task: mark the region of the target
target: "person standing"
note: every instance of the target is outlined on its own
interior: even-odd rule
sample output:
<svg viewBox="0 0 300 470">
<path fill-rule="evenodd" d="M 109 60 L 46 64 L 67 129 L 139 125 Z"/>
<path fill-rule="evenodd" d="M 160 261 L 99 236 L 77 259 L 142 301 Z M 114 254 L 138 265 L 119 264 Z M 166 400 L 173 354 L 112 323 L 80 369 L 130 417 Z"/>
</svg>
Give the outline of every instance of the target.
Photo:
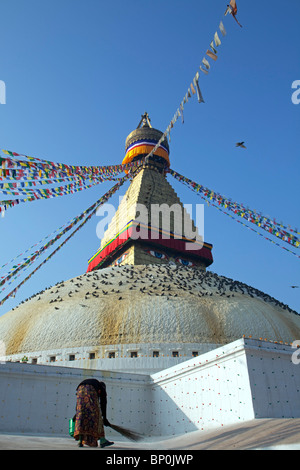
<svg viewBox="0 0 300 470">
<path fill-rule="evenodd" d="M 107 400 L 106 386 L 104 382 L 101 382 L 96 379 L 86 379 L 79 384 L 76 390 L 77 399 L 76 408 L 74 438 L 75 440 L 79 441 L 79 447 L 86 445 L 90 447 L 98 447 L 98 440 L 100 440 L 100 446 L 101 448 L 115 444 L 114 442 L 108 441 L 105 436 L 104 426 L 111 426 L 106 416 Z"/>
</svg>

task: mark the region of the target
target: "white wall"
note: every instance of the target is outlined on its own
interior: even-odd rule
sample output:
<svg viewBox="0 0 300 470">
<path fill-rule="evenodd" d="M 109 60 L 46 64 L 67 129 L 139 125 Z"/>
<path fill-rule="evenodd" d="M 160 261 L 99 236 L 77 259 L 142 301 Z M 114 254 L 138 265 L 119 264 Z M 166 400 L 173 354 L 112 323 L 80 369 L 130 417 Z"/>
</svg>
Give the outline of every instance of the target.
<svg viewBox="0 0 300 470">
<path fill-rule="evenodd" d="M 170 367 L 187 360 L 193 357 L 193 352 L 197 352 L 199 355 L 211 350 L 216 349 L 220 345 L 209 343 L 156 343 L 138 344 L 123 344 L 119 345 L 78 347 L 40 351 L 35 351 L 5 356 L 5 354 L 1 355 L 1 343 L 0 346 L 0 361 L 22 362 L 23 358 L 26 357 L 28 363 L 34 363 L 55 366 L 72 367 L 76 368 L 117 371 L 121 372 L 149 374 Z M 134 350 L 138 356 L 134 358 L 129 357 Z M 153 351 L 159 351 L 159 357 L 153 357 Z M 110 352 L 114 352 L 115 358 L 108 358 Z M 96 359 L 89 359 L 90 353 L 94 353 Z M 178 357 L 171 357 L 174 351 L 178 352 Z M 50 358 L 54 358 L 54 362 L 51 362 Z M 71 355 L 74 360 L 69 360 Z"/>
<path fill-rule="evenodd" d="M 16 363 L 0 364 L 0 432 L 37 433 L 62 435 L 68 433 L 68 420 L 75 414 L 76 398 L 76 388 L 83 379 L 93 377 L 106 382 L 108 394 L 108 411 L 107 416 L 114 424 L 132 426 L 137 430 L 144 430 L 148 417 L 149 408 L 146 404 L 149 400 L 148 393 L 149 376 L 85 370 L 80 369 Z M 134 408 L 134 414 L 130 413 Z"/>
<path fill-rule="evenodd" d="M 14 363 L 0 364 L 0 433 L 36 433 L 62 435 L 68 435 L 68 419 L 74 415 L 76 400 L 75 389 L 82 379 L 94 376 L 107 384 L 108 398 L 108 419 L 113 423 L 129 427 L 146 435 L 173 435 L 200 429 L 221 428 L 225 425 L 262 417 L 300 417 L 300 365 L 292 364 L 291 357 L 294 350 L 290 347 L 259 341 L 242 339 L 152 375 L 133 374 L 108 371 L 94 371 L 74 368 Z"/>
<path fill-rule="evenodd" d="M 221 427 L 244 420 L 250 420 L 254 418 L 244 344 L 243 339 L 210 352 L 162 372 L 151 376 L 155 384 L 156 409 L 151 412 L 156 412 L 156 418 L 153 424 L 153 435 L 160 431 L 163 434 L 174 434 L 191 431 L 195 429 L 207 430 L 216 427 Z"/>
<path fill-rule="evenodd" d="M 245 345 L 251 390 L 255 418 L 266 418 L 270 417 L 279 418 L 293 418 L 300 417 L 300 364 L 294 364 L 292 358 L 296 350 L 290 346 L 268 342 L 270 343 L 252 340 L 245 340 Z"/>
</svg>

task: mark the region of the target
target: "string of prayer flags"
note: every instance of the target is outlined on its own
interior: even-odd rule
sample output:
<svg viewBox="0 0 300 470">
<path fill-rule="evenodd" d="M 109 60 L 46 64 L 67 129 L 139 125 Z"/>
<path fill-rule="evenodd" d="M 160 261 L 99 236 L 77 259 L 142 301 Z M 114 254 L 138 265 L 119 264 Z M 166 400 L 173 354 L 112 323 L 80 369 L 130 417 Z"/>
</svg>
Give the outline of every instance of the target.
<svg viewBox="0 0 300 470">
<path fill-rule="evenodd" d="M 252 227 L 249 226 L 229 213 L 228 213 L 220 207 L 215 204 L 211 203 L 211 205 L 217 209 L 222 213 L 228 216 L 232 219 L 246 228 L 252 231 L 266 240 L 272 243 L 299 258 L 300 258 L 300 255 L 291 250 L 290 250 L 284 246 L 283 246 L 261 233 L 257 230 L 256 230 Z"/>
<path fill-rule="evenodd" d="M 68 176 L 75 176 L 79 177 L 96 176 L 102 173 L 102 167 L 94 167 L 78 166 L 62 164 L 34 158 L 12 152 L 11 151 L 3 150 L 4 153 L 10 155 L 27 157 L 25 158 L 32 160 L 26 161 L 18 159 L 12 158 L 1 159 L 2 163 L 2 169 L 6 169 L 22 167 L 24 169 L 28 172 L 32 172 L 37 173 L 40 178 L 44 173 L 50 173 L 51 177 L 58 174 L 65 174 Z M 107 169 L 108 167 L 104 167 Z"/>
<path fill-rule="evenodd" d="M 81 167 L 53 162 L 26 156 L 31 162 L 21 160 L 17 158 L 24 155 L 11 151 L 3 150 L 4 153 L 10 156 L 5 158 L 0 157 L 0 194 L 9 198 L 0 200 L 0 213 L 3 218 L 5 211 L 21 203 L 30 202 L 35 200 L 67 195 L 90 188 L 105 181 L 117 181 L 121 179 L 118 175 L 131 169 L 132 170 L 139 165 L 142 161 L 131 162 L 126 164 L 94 167 Z M 53 186 L 58 183 L 64 183 L 64 186 Z"/>
<path fill-rule="evenodd" d="M 75 235 L 80 228 L 89 220 L 91 216 L 88 216 L 82 223 L 79 227 L 77 227 L 71 235 L 65 240 L 39 265 L 18 285 L 5 297 L 0 301 L 0 306 L 2 306 L 5 302 L 7 300 L 11 297 L 13 297 L 14 298 L 17 292 L 36 272 L 47 262 L 69 241 L 71 237 Z"/>
<path fill-rule="evenodd" d="M 199 85 L 199 72 L 197 71 L 184 97 L 176 111 L 164 134 L 163 134 L 162 138 L 146 157 L 147 158 L 152 156 L 166 137 L 167 137 L 170 143 L 171 139 L 171 131 L 180 115 L 182 119 L 182 123 L 184 123 L 183 112 L 184 106 L 193 95 L 197 94 L 198 102 L 203 103 L 205 102 Z M 210 63 L 207 58 L 213 59 L 211 60 L 216 61 L 218 57 L 216 48 L 221 45 L 221 41 L 219 36 L 218 31 L 215 31 L 213 38 L 209 45 L 210 49 L 207 49 L 206 54 L 207 57 L 203 57 L 202 61 L 198 69 L 207 76 L 211 67 Z M 219 30 L 224 38 L 227 33 L 224 26 L 222 21 L 220 21 L 219 26 Z M 233 11 L 236 15 L 237 8 L 230 1 L 230 12 Z"/>
<path fill-rule="evenodd" d="M 60 172 L 69 173 L 63 178 L 90 178 L 114 176 L 136 165 L 136 161 L 122 165 L 96 166 L 76 166 L 59 163 L 60 164 L 26 156 L 27 159 L 37 160 L 40 162 L 45 162 L 47 163 L 27 162 L 22 160 L 9 158 L 4 158 L 0 157 L 0 165 L 2 161 L 2 165 L 0 168 L 0 181 L 1 181 L 11 175 L 16 179 L 17 173 L 12 171 L 12 169 L 18 169 L 22 177 L 33 175 L 35 179 L 40 179 L 42 175 L 38 172 L 41 170 L 51 174 L 51 178 L 54 178 L 56 171 Z M 11 155 L 16 155 L 23 156 L 20 154 L 4 150 L 2 151 Z M 21 170 L 17 167 L 25 168 Z"/>
<path fill-rule="evenodd" d="M 9 298 L 12 296 L 14 297 L 16 293 L 23 284 L 32 277 L 33 274 L 39 269 L 61 249 L 74 235 L 79 229 L 83 227 L 88 220 L 97 212 L 98 208 L 102 205 L 122 186 L 129 176 L 126 174 L 123 178 L 89 208 L 78 216 L 74 218 L 72 223 L 68 224 L 66 228 L 58 234 L 55 238 L 51 239 L 48 243 L 35 252 L 30 258 L 26 258 L 26 261 L 16 266 L 13 272 L 9 273 L 0 283 L 1 286 L 14 277 L 23 269 L 24 269 L 34 262 L 45 250 L 51 246 L 80 221 L 84 219 L 81 223 L 67 239 L 62 242 L 42 263 L 0 302 L 0 307 Z"/>
<path fill-rule="evenodd" d="M 73 218 L 72 220 L 67 222 L 67 223 L 60 227 L 50 234 L 49 234 L 38 242 L 33 245 L 26 250 L 15 257 L 8 262 L 1 266 L 0 267 L 0 271 L 6 266 L 10 265 L 12 263 L 16 264 L 16 260 L 22 256 L 23 256 L 42 243 L 46 240 L 51 237 L 53 237 L 54 234 L 62 230 L 63 228 L 71 223 L 72 223 Z M 6 276 L 0 276 L 0 279 L 2 279 Z M 11 271 L 13 270 L 15 266 L 14 265 L 12 269 L 9 270 Z M 27 257 L 23 259 L 26 260 L 29 258 Z"/>
<path fill-rule="evenodd" d="M 159 146 L 165 137 L 167 137 L 170 143 L 171 139 L 171 130 L 177 120 L 178 116 L 182 116 L 182 123 L 184 123 L 184 119 L 183 114 L 184 106 L 193 95 L 197 94 L 197 98 L 199 103 L 205 103 L 200 87 L 199 82 L 200 75 L 198 71 L 197 71 L 192 81 L 173 118 L 169 124 L 159 143 L 157 145 L 147 156 L 148 157 L 152 156 Z M 215 61 L 217 60 L 217 51 L 215 47 L 221 46 L 221 42 L 217 30 L 214 35 L 213 41 L 211 41 L 210 46 L 211 50 L 206 50 L 206 55 Z M 200 71 L 207 75 L 209 70 L 211 66 L 207 59 L 203 57 L 201 65 L 199 67 Z M 226 32 L 222 22 L 220 24 L 220 30 L 224 36 Z M 202 64 L 204 67 L 203 69 Z"/>
<path fill-rule="evenodd" d="M 17 205 L 21 203 L 32 202 L 41 199 L 48 199 L 59 196 L 69 195 L 90 188 L 95 185 L 99 184 L 99 182 L 95 182 L 95 183 L 87 185 L 82 185 L 76 186 L 72 185 L 68 185 L 65 187 L 59 187 L 55 188 L 45 189 L 24 190 L 16 192 L 12 191 L 0 191 L 3 195 L 28 195 L 28 197 L 22 199 L 8 200 L 0 201 L 0 212 L 4 211 Z"/>
<path fill-rule="evenodd" d="M 218 57 L 217 54 L 217 49 L 215 49 L 221 45 L 221 41 L 218 34 L 218 31 L 215 31 L 213 39 L 210 43 L 209 47 L 211 48 L 206 50 L 206 56 L 215 61 L 216 61 Z M 202 62 L 199 68 L 204 74 L 208 75 L 211 66 L 209 62 L 206 57 L 203 57 Z M 222 34 L 223 38 L 227 34 L 224 26 L 222 21 L 220 21 L 219 25 L 219 29 Z"/>
<path fill-rule="evenodd" d="M 298 236 L 300 234 L 297 229 L 293 229 L 289 226 L 285 226 L 281 223 L 279 223 L 273 218 L 266 216 L 239 203 L 234 202 L 230 199 L 195 182 L 183 176 L 171 169 L 168 171 L 174 178 L 188 186 L 192 190 L 200 194 L 201 197 L 209 203 L 217 203 L 220 207 L 224 207 L 227 211 L 231 211 L 235 215 L 250 223 L 254 224 L 261 229 L 267 232 L 271 235 L 282 240 L 282 241 L 291 245 L 295 248 L 299 248 L 300 244 L 300 239 Z"/>
</svg>

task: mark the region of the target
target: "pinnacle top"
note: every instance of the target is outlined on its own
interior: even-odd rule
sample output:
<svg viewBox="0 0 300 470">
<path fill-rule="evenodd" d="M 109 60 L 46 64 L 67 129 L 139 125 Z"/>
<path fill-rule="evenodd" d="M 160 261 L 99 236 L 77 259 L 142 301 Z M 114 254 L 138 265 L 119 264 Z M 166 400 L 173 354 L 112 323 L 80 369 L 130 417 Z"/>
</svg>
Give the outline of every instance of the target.
<svg viewBox="0 0 300 470">
<path fill-rule="evenodd" d="M 141 119 L 138 125 L 137 129 L 141 127 L 148 127 L 152 128 L 151 121 L 147 112 L 145 112 L 141 117 Z"/>
</svg>

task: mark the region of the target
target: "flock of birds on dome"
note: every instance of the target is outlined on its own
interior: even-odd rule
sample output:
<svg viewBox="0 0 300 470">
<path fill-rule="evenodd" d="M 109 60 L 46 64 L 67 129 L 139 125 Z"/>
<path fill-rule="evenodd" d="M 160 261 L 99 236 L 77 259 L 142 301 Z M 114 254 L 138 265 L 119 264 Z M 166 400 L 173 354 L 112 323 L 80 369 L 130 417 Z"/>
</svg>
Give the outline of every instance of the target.
<svg viewBox="0 0 300 470">
<path fill-rule="evenodd" d="M 193 300 L 198 297 L 202 300 L 213 298 L 213 300 L 224 298 L 234 300 L 235 294 L 242 294 L 253 298 L 257 298 L 272 305 L 296 314 L 290 307 L 267 294 L 242 282 L 218 275 L 210 271 L 204 271 L 200 269 L 191 267 L 184 267 L 166 264 L 167 265 L 157 265 L 135 266 L 127 265 L 102 269 L 80 275 L 67 281 L 62 281 L 53 286 L 39 292 L 21 302 L 17 308 L 31 299 L 47 302 L 56 310 L 63 306 L 62 302 L 67 301 L 78 294 L 82 302 L 78 305 L 84 308 L 88 306 L 88 302 L 95 299 L 113 295 L 115 301 L 122 301 L 136 291 L 139 295 L 164 297 L 166 301 L 170 301 L 185 292 L 189 296 L 193 296 Z"/>
</svg>

